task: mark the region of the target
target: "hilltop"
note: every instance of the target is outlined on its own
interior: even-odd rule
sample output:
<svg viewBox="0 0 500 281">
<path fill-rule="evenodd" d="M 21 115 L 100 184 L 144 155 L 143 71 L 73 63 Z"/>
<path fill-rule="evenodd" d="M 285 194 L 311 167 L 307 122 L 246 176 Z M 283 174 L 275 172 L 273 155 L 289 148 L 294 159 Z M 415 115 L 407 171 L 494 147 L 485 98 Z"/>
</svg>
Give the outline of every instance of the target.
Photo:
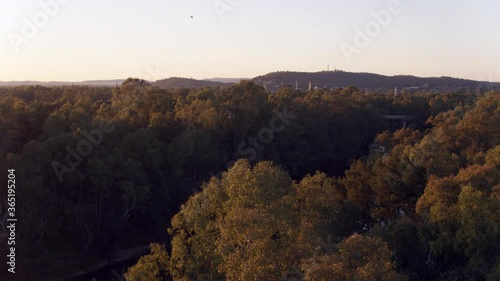
<svg viewBox="0 0 500 281">
<path fill-rule="evenodd" d="M 473 91 L 479 88 L 500 88 L 500 83 L 494 83 L 470 80 L 448 77 L 432 77 L 424 78 L 408 75 L 386 76 L 378 74 L 368 73 L 357 73 L 341 71 L 302 72 L 279 71 L 256 77 L 253 80 L 262 85 L 265 85 L 267 89 L 273 91 L 282 85 L 290 85 L 299 89 L 308 90 L 310 81 L 312 88 L 341 88 L 349 86 L 355 86 L 360 89 L 385 91 L 393 89 L 397 87 L 399 89 L 436 91 L 457 90 L 468 90 Z"/>
</svg>

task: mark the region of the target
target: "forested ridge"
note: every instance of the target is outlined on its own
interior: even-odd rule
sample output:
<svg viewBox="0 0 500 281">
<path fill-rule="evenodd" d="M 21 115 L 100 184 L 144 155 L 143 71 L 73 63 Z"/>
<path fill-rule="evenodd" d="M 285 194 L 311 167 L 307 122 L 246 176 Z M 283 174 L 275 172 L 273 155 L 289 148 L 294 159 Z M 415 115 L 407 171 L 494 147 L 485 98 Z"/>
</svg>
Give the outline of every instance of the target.
<svg viewBox="0 0 500 281">
<path fill-rule="evenodd" d="M 28 280 L 42 280 L 70 275 L 79 269 L 111 257 L 120 250 L 152 242 L 168 241 L 151 245 L 151 254 L 143 257 L 125 276 L 129 280 L 500 280 L 500 92 L 469 94 L 376 94 L 349 87 L 333 90 L 295 91 L 287 85 L 272 94 L 253 82 L 243 81 L 229 88 L 161 89 L 138 79 L 129 79 L 116 88 L 76 86 L 55 87 L 27 86 L 0 89 L 0 173 L 5 180 L 7 169 L 16 169 L 19 221 L 18 237 L 19 265 Z M 384 119 L 384 115 L 409 115 L 417 118 L 415 126 L 396 130 Z M 3 180 L 0 185 L 0 193 L 3 197 L 7 188 Z"/>
<path fill-rule="evenodd" d="M 344 87 L 348 85 L 354 85 L 361 89 L 369 89 L 373 91 L 383 91 L 397 87 L 400 89 L 409 88 L 415 88 L 435 93 L 443 93 L 456 92 L 469 93 L 488 90 L 496 90 L 500 89 L 500 83 L 470 80 L 448 77 L 419 77 L 407 75 L 402 75 L 388 76 L 372 73 L 359 73 L 337 70 L 333 71 L 309 72 L 280 71 L 270 73 L 256 77 L 253 80 L 260 83 L 269 82 L 282 83 L 292 85 L 296 85 L 300 88 L 307 89 L 310 82 L 313 87 L 328 88 Z"/>
</svg>

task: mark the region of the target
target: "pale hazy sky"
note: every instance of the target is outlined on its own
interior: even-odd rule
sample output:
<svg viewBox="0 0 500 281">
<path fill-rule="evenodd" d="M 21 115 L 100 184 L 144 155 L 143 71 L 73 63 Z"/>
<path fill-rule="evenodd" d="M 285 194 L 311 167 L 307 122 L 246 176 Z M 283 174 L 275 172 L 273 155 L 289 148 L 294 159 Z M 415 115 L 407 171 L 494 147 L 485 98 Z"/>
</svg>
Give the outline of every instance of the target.
<svg viewBox="0 0 500 281">
<path fill-rule="evenodd" d="M 382 73 L 388 75 L 407 74 L 422 76 L 449 76 L 483 80 L 500 81 L 500 0 L 452 1 L 420 0 L 399 0 L 400 6 L 387 22 L 377 30 L 372 13 L 387 9 L 391 0 L 266 0 L 145 0 L 141 1 L 117 0 L 0 0 L 0 81 L 18 80 L 73 81 L 135 77 L 152 80 L 174 76 L 198 78 L 227 77 L 251 77 L 279 70 L 302 71 L 322 71 L 329 65 L 345 71 Z M 355 43 L 356 28 L 364 30 L 368 26 L 374 35 L 367 47 Z M 359 49 L 348 60 L 340 47 L 343 42 Z M 45 11 L 40 3 L 52 3 Z"/>
</svg>

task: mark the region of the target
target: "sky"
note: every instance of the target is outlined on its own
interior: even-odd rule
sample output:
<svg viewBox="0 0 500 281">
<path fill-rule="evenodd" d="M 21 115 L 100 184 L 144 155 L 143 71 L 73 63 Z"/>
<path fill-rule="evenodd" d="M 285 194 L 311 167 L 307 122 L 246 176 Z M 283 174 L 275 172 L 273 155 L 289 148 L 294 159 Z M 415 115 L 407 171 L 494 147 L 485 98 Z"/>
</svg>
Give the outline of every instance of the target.
<svg viewBox="0 0 500 281">
<path fill-rule="evenodd" d="M 230 78 L 249 78 L 275 71 L 302 71 L 313 72 L 336 68 L 345 71 L 378 73 L 388 75 L 447 76 L 486 81 L 500 81 L 500 0 L 457 0 L 453 1 L 407 0 L 159 0 L 130 1 L 126 0 L 0 0 L 0 81 L 79 81 L 135 77 L 153 81 L 170 77 L 183 77 L 199 79 L 219 77 Z"/>
</svg>

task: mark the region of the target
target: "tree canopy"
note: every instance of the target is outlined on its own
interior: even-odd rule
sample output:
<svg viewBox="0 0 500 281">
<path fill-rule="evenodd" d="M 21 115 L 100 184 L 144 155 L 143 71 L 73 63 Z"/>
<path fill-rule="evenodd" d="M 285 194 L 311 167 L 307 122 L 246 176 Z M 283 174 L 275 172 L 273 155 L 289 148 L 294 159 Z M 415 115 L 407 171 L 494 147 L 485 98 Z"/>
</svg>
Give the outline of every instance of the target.
<svg viewBox="0 0 500 281">
<path fill-rule="evenodd" d="M 500 276 L 499 258 L 500 140 L 500 97 L 499 92 L 437 95 L 429 93 L 376 94 L 350 87 L 344 89 L 296 91 L 286 85 L 273 94 L 249 80 L 227 88 L 208 87 L 197 89 L 160 89 L 138 79 L 129 79 L 115 88 L 75 86 L 53 87 L 29 86 L 0 88 L 0 174 L 16 168 L 20 225 L 18 232 L 20 256 L 27 280 L 44 280 L 72 275 L 83 264 L 95 264 L 112 257 L 124 249 L 153 242 L 150 254 L 143 257 L 128 271 L 127 280 L 497 280 Z M 412 115 L 416 121 L 408 127 L 386 121 L 385 115 Z M 1 195 L 0 215 L 4 213 L 5 197 Z M 4 181 L 0 186 L 0 194 L 7 194 Z"/>
</svg>

